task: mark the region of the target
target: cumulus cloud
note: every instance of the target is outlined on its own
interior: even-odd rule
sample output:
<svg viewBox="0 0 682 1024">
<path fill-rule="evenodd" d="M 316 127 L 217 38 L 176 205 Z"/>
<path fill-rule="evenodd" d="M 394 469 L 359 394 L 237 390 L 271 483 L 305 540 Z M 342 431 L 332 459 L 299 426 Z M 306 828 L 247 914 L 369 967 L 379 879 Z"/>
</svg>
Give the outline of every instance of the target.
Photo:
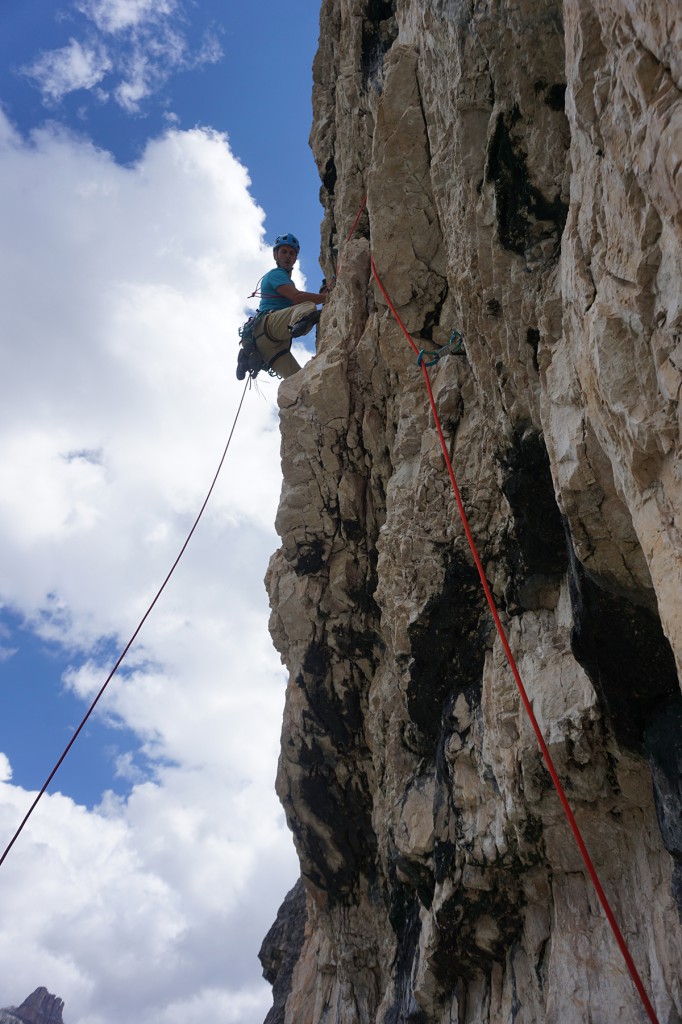
<svg viewBox="0 0 682 1024">
<path fill-rule="evenodd" d="M 35 631 L 81 657 L 55 686 L 64 685 L 87 702 L 100 686 L 111 664 L 102 654 L 127 640 L 179 551 L 217 467 L 243 388 L 234 376 L 238 328 L 246 316 L 246 298 L 272 258 L 263 240 L 263 214 L 249 194 L 249 177 L 219 132 L 173 130 L 150 142 L 137 165 L 124 167 L 85 140 L 52 126 L 23 139 L 0 112 L 0 342 L 3 370 L 0 380 L 0 600 Z M 174 576 L 96 712 L 103 720 L 132 729 L 141 740 L 140 752 L 119 751 L 111 772 L 129 781 L 127 797 L 107 793 L 91 811 L 58 792 L 44 798 L 0 872 L 0 951 L 5 999 L 17 1004 L 39 983 L 66 999 L 66 1018 L 88 1024 L 202 1022 L 208 1017 L 248 1024 L 262 1021 L 271 998 L 256 961 L 257 948 L 297 870 L 292 845 L 273 791 L 285 678 L 267 634 L 267 603 L 261 579 L 277 540 L 272 527 L 280 486 L 276 383 L 265 377 L 259 392 L 249 392 L 213 499 Z M 0 830 L 9 838 L 33 797 L 14 781 L 6 755 L 0 753 Z"/>
<path fill-rule="evenodd" d="M 280 855 L 284 838 L 273 807 L 260 805 L 254 826 L 252 809 L 222 781 L 213 778 L 212 800 L 197 800 L 197 780 L 178 770 L 161 785 L 140 785 L 124 808 L 114 801 L 95 812 L 87 812 L 62 795 L 48 796 L 21 845 L 4 864 L 0 885 L 3 903 L 3 926 L 0 931 L 3 997 L 17 1005 L 39 982 L 66 999 L 66 1019 L 93 1024 L 113 1024 L 123 1019 L 149 1024 L 175 1019 L 197 1024 L 206 1020 L 206 1008 L 212 1006 L 211 1018 L 261 1024 L 271 1000 L 268 986 L 259 979 L 254 956 L 271 918 L 265 909 L 275 901 L 292 864 Z M 0 784 L 0 825 L 4 832 L 24 809 L 29 794 L 4 782 Z M 239 1006 L 240 1014 L 223 1017 L 222 1009 L 231 1014 Z"/>
<path fill-rule="evenodd" d="M 86 19 L 81 38 L 72 37 L 68 45 L 42 52 L 22 72 L 38 86 L 46 103 L 57 104 L 68 94 L 77 90 L 92 91 L 99 102 L 108 102 L 111 98 L 130 114 L 139 112 L 144 100 L 160 90 L 173 74 L 218 62 L 222 57 L 222 49 L 215 31 L 207 30 L 197 46 L 190 46 L 185 32 L 184 3 L 179 0 L 82 0 L 72 7 Z"/>
</svg>

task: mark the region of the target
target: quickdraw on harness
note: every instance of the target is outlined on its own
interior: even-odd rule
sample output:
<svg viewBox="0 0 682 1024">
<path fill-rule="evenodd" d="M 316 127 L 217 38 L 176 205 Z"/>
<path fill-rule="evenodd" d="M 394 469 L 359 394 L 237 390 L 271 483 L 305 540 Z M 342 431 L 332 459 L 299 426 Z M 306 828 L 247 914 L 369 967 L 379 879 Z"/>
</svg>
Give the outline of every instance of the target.
<svg viewBox="0 0 682 1024">
<path fill-rule="evenodd" d="M 277 376 L 271 365 L 264 359 L 257 346 L 253 331 L 256 324 L 263 314 L 259 312 L 249 317 L 238 331 L 240 339 L 236 375 L 238 380 L 243 380 L 248 375 L 252 380 L 256 378 L 259 372 L 264 370 L 271 376 Z"/>
<path fill-rule="evenodd" d="M 443 346 L 435 351 L 420 350 L 417 359 L 417 363 L 420 367 L 424 365 L 428 367 L 435 365 L 443 355 L 466 355 L 464 348 L 464 336 L 458 331 L 453 329 L 449 341 Z"/>
</svg>

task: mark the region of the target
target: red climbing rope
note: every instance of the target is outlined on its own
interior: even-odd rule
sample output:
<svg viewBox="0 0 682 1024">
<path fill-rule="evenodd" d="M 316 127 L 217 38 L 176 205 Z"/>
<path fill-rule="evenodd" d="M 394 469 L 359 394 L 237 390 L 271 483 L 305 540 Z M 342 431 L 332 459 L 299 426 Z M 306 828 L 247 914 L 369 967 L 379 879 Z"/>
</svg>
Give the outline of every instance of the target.
<svg viewBox="0 0 682 1024">
<path fill-rule="evenodd" d="M 24 817 L 0 858 L 1 866 L 26 825 L 36 807 L 91 715 L 107 687 L 135 640 L 170 579 L 189 543 L 208 503 L 225 460 L 243 403 L 250 378 L 247 378 L 234 420 L 221 458 L 207 494 L 197 516 L 181 549 L 159 589 L 99 691 L 81 722 Z"/>
<path fill-rule="evenodd" d="M 424 361 L 420 359 L 419 364 L 422 370 L 431 408 L 453 491 L 468 543 L 473 556 L 492 616 L 520 695 L 572 832 L 601 904 L 646 1012 L 652 1024 L 659 1024 L 658 1020 L 601 884 L 545 742 L 510 647 L 491 592 L 484 571 L 467 518 L 438 415 L 427 368 Z M 370 257 L 373 276 L 391 312 L 414 352 L 419 358 L 419 350 L 396 310 L 379 277 L 373 258 Z"/>
<path fill-rule="evenodd" d="M 354 222 L 347 238 L 346 244 L 350 241 L 354 233 L 358 223 L 361 215 L 366 205 L 367 197 L 366 194 L 363 198 L 362 202 Z"/>
</svg>

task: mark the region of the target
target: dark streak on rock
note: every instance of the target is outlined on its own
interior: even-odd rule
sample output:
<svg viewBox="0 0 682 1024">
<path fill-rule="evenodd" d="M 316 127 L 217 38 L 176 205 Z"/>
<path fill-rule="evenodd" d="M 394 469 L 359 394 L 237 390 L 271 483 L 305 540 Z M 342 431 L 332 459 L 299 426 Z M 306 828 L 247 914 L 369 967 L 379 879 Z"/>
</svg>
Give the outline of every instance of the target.
<svg viewBox="0 0 682 1024">
<path fill-rule="evenodd" d="M 412 972 L 420 931 L 419 902 L 413 890 L 402 883 L 395 877 L 395 864 L 390 870 L 391 877 L 389 919 L 397 940 L 397 950 L 393 968 L 396 995 L 394 1002 L 384 1017 L 385 1024 L 403 1024 L 408 1020 L 412 1024 L 428 1024 L 428 1020 L 416 1005 L 412 992 Z"/>
<path fill-rule="evenodd" d="M 499 240 L 504 249 L 523 256 L 543 239 L 552 238 L 555 243 L 554 257 L 558 256 L 561 238 L 569 208 L 557 196 L 550 201 L 530 181 L 526 156 L 513 133 L 514 126 L 522 119 L 517 105 L 508 114 L 498 114 L 495 130 L 489 145 L 486 174 L 486 181 L 494 183 Z"/>
<path fill-rule="evenodd" d="M 675 696 L 680 694 L 674 657 L 657 615 L 635 600 L 611 592 L 597 579 L 591 576 L 577 560 L 573 558 L 571 565 L 570 590 L 574 619 L 571 641 L 573 654 L 585 670 L 594 686 L 614 734 L 621 745 L 640 754 L 644 753 L 644 734 L 655 715 Z"/>
<path fill-rule="evenodd" d="M 490 629 L 487 607 L 476 570 L 458 556 L 453 556 L 446 570 L 441 592 L 429 600 L 420 619 L 411 625 L 408 630 L 413 656 L 407 692 L 408 714 L 419 730 L 419 744 L 423 755 L 432 756 L 436 751 L 437 742 L 442 730 L 444 714 L 450 698 L 465 691 L 471 704 L 479 704 L 484 657 Z"/>
<path fill-rule="evenodd" d="M 395 17 L 395 0 L 368 0 L 362 25 L 361 58 L 363 87 L 367 89 L 369 85 L 379 88 L 384 57 L 397 37 L 398 29 Z"/>
<path fill-rule="evenodd" d="M 505 550 L 509 571 L 509 583 L 505 595 L 508 611 L 513 612 L 541 607 L 549 588 L 556 587 L 568 568 L 568 555 L 565 529 L 555 497 L 548 456 L 542 437 L 534 431 L 516 434 L 512 444 L 501 462 L 503 473 L 502 490 L 510 505 L 513 521 L 507 535 Z"/>
</svg>

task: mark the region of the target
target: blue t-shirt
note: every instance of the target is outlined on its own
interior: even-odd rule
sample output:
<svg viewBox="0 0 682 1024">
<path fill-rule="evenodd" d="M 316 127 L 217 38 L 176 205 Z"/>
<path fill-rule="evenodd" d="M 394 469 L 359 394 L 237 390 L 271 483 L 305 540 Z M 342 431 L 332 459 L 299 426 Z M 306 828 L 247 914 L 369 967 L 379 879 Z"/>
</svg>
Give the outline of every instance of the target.
<svg viewBox="0 0 682 1024">
<path fill-rule="evenodd" d="M 276 292 L 278 287 L 292 283 L 290 274 L 277 267 L 266 273 L 262 279 L 260 287 L 261 297 L 259 308 L 259 312 L 263 312 L 288 308 L 295 303 Z"/>
</svg>

